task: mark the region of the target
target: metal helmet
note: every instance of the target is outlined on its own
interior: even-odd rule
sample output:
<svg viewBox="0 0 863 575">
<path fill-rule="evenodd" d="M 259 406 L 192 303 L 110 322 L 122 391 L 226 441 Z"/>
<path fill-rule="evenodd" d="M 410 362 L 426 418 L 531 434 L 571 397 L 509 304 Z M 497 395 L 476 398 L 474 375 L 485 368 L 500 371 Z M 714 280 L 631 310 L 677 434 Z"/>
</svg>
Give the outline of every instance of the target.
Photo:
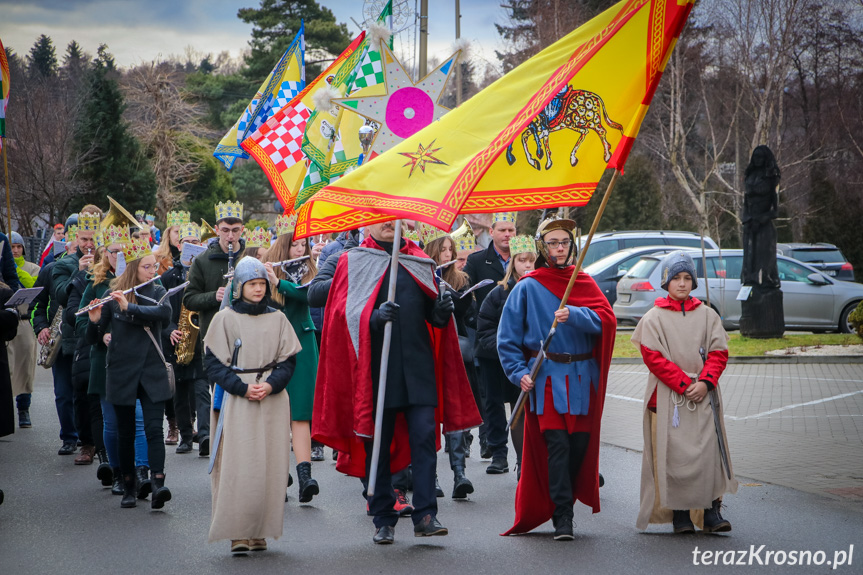
<svg viewBox="0 0 863 575">
<path fill-rule="evenodd" d="M 241 298 L 243 285 L 247 282 L 256 279 L 268 280 L 266 269 L 263 263 L 256 258 L 252 257 L 244 257 L 238 263 L 235 268 L 232 283 L 233 288 L 232 293 L 232 302 Z M 269 282 L 267 282 L 267 292 L 269 296 Z"/>
<path fill-rule="evenodd" d="M 684 271 L 689 273 L 692 278 L 692 289 L 696 289 L 698 285 L 696 271 L 696 267 L 692 257 L 687 253 L 681 250 L 668 253 L 660 262 L 660 284 L 662 289 L 667 291 L 668 284 L 674 276 Z"/>
<path fill-rule="evenodd" d="M 536 245 L 539 256 L 536 265 L 537 268 L 551 265 L 548 250 L 542 238 L 550 232 L 557 230 L 562 230 L 566 231 L 571 241 L 567 257 L 562 265 L 556 265 L 555 267 L 564 268 L 571 264 L 576 252 L 573 230 L 577 227 L 573 220 L 563 219 L 549 218 L 540 223 L 535 236 Z"/>
</svg>

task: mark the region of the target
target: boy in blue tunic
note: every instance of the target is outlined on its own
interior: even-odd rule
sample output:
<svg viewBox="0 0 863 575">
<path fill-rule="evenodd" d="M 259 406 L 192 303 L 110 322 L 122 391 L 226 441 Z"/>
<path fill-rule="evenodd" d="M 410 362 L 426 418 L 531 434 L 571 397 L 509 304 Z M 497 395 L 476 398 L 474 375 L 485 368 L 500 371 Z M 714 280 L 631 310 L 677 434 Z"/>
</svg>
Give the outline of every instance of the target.
<svg viewBox="0 0 863 575">
<path fill-rule="evenodd" d="M 525 410 L 524 467 L 516 496 L 516 522 L 506 534 L 526 532 L 553 518 L 556 540 L 573 540 L 573 503 L 578 499 L 599 512 L 598 474 L 599 433 L 605 386 L 617 323 L 607 301 L 590 276 L 580 271 L 564 308 L 560 303 L 574 269 L 572 263 L 574 256 L 573 221 L 560 219 L 542 222 L 536 236 L 539 255 L 536 270 L 527 274 L 516 284 L 503 310 L 498 336 L 498 348 L 501 364 L 509 380 L 530 395 L 530 408 Z M 553 319 L 557 317 L 558 327 L 536 381 L 529 375 Z"/>
</svg>

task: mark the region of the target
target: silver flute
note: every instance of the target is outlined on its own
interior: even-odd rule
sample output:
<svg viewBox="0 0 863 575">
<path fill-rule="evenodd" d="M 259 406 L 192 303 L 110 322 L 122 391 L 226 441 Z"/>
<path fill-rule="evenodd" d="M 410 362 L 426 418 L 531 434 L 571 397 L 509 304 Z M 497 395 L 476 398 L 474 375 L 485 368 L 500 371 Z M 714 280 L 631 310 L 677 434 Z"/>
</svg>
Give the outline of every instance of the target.
<svg viewBox="0 0 863 575">
<path fill-rule="evenodd" d="M 100 307 L 112 301 L 113 297 L 109 296 L 98 300 L 98 301 L 78 310 L 74 315 L 78 316 L 82 315 L 93 309 Z M 138 289 L 150 284 L 159 279 L 158 274 L 151 279 L 121 292 L 125 295 L 134 292 Z"/>
</svg>

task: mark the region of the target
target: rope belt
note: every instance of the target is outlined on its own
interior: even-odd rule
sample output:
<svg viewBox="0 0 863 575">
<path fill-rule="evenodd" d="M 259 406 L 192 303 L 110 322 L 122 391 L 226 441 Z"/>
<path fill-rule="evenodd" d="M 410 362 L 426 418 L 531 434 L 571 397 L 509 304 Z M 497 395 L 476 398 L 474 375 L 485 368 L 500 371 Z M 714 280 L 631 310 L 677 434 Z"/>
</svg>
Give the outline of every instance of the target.
<svg viewBox="0 0 863 575">
<path fill-rule="evenodd" d="M 566 364 L 589 360 L 593 358 L 593 354 L 589 353 L 575 354 L 546 352 L 546 358 L 557 363 L 561 363 Z M 539 351 L 524 349 L 525 355 L 532 358 L 539 356 Z"/>
</svg>

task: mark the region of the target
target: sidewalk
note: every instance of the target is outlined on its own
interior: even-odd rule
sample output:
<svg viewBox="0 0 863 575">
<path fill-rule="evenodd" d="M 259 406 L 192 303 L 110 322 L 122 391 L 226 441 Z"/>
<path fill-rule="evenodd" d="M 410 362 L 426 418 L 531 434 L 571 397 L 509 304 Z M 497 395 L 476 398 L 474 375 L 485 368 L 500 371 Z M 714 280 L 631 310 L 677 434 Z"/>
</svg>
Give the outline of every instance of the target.
<svg viewBox="0 0 863 575">
<path fill-rule="evenodd" d="M 729 448 L 736 475 L 840 499 L 863 511 L 863 364 L 735 364 L 729 365 L 721 381 Z M 602 442 L 638 451 L 643 449 L 642 426 L 643 397 L 647 378 L 647 370 L 642 364 L 619 364 L 611 366 L 602 426 Z"/>
</svg>

